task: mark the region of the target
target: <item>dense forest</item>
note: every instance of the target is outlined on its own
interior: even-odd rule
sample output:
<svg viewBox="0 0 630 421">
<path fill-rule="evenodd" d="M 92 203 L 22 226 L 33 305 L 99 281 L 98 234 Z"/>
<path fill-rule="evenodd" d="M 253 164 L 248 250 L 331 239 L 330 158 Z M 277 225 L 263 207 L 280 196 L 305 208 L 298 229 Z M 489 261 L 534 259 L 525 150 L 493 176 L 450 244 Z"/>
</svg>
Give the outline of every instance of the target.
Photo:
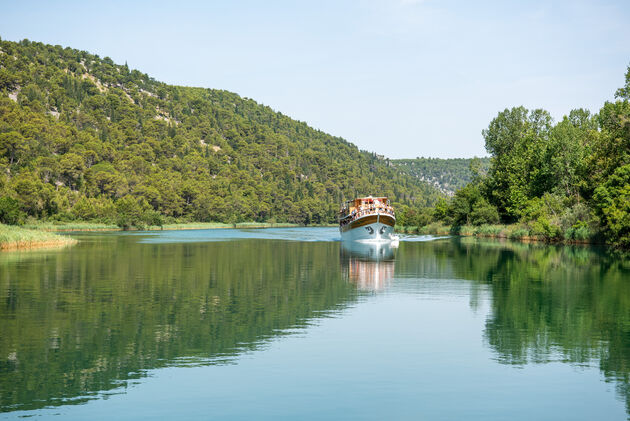
<svg viewBox="0 0 630 421">
<path fill-rule="evenodd" d="M 176 86 L 161 83 L 138 71 L 86 52 L 24 40 L 18 43 L 0 40 L 0 170 L 0 222 L 16 224 L 29 218 L 53 220 L 86 220 L 114 222 L 122 226 L 160 225 L 164 220 L 239 222 L 244 221 L 291 222 L 308 224 L 334 222 L 340 201 L 360 195 L 376 194 L 390 196 L 397 205 L 430 206 L 441 194 L 438 190 L 391 165 L 386 159 L 359 149 L 349 142 L 314 129 L 254 101 L 226 91 Z"/>
<path fill-rule="evenodd" d="M 448 159 L 419 157 L 414 159 L 403 159 L 391 160 L 392 164 L 411 175 L 436 187 L 443 193 L 449 196 L 454 195 L 455 191 L 463 187 L 467 184 L 472 181 L 473 175 L 471 168 L 471 164 L 474 168 L 479 167 L 482 171 L 487 172 L 489 168 L 490 162 L 490 158 L 458 158 Z"/>
<path fill-rule="evenodd" d="M 615 92 L 615 102 L 606 102 L 597 114 L 581 109 L 575 109 L 555 123 L 549 113 L 542 109 L 529 110 L 522 107 L 516 107 L 499 112 L 483 132 L 486 149 L 491 156 L 490 166 L 486 174 L 481 168 L 471 168 L 474 179 L 448 200 L 442 199 L 431 209 L 413 209 L 405 214 L 407 224 L 425 225 L 435 220 L 453 226 L 505 223 L 521 225 L 527 232 L 550 241 L 567 240 L 588 241 L 599 240 L 630 249 L 630 65 L 625 76 L 625 85 Z"/>
</svg>

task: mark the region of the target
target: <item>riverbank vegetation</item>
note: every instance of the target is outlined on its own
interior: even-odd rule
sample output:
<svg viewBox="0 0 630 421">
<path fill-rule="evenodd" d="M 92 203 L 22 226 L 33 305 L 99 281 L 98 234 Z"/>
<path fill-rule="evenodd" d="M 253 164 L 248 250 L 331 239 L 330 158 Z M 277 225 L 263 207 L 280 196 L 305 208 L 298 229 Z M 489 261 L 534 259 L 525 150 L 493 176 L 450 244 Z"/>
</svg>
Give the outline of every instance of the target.
<svg viewBox="0 0 630 421">
<path fill-rule="evenodd" d="M 227 91 L 166 85 L 138 71 L 86 52 L 28 41 L 0 42 L 0 222 L 17 225 L 29 219 L 67 222 L 86 221 L 125 228 L 157 226 L 183 221 L 233 224 L 245 221 L 310 224 L 335 223 L 340 201 L 364 194 L 388 195 L 397 205 L 428 206 L 441 196 L 438 190 L 396 168 L 385 158 L 359 149 L 342 138 L 331 136 L 255 102 Z"/>
<path fill-rule="evenodd" d="M 474 177 L 471 182 L 457 191 L 451 199 L 441 199 L 432 207 L 416 208 L 402 205 L 397 215 L 400 226 L 420 226 L 420 232 L 435 230 L 442 224 L 452 233 L 471 233 L 506 236 L 510 238 L 533 238 L 553 242 L 605 242 L 621 248 L 630 248 L 630 67 L 628 67 L 624 86 L 615 93 L 615 102 L 606 102 L 597 115 L 583 109 L 573 110 L 559 122 L 555 123 L 548 112 L 542 109 L 528 110 L 523 107 L 508 108 L 498 114 L 483 133 L 486 149 L 492 156 L 487 173 L 477 166 L 470 167 Z"/>
<path fill-rule="evenodd" d="M 55 234 L 39 230 L 26 229 L 21 227 L 0 224 L 0 250 L 28 249 L 46 247 L 60 247 L 70 245 L 76 243 L 76 240 L 69 237 Z"/>
<path fill-rule="evenodd" d="M 527 224 L 493 224 L 471 225 L 463 225 L 459 226 L 447 225 L 441 222 L 433 222 L 423 226 L 409 226 L 397 227 L 397 232 L 401 233 L 427 235 L 455 235 L 469 237 L 492 238 L 526 241 L 555 242 L 562 242 L 570 244 L 601 244 L 605 243 L 605 238 L 599 233 L 594 233 L 585 228 L 574 229 L 570 228 L 564 233 L 561 240 L 558 238 L 551 238 L 542 232 L 532 229 Z"/>
</svg>

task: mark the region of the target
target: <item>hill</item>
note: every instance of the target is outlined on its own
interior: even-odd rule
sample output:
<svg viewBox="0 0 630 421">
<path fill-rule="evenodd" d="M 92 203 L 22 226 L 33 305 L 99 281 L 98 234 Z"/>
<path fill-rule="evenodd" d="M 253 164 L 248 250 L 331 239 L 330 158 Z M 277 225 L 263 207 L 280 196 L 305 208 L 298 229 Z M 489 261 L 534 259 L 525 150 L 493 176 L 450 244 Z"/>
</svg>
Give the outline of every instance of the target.
<svg viewBox="0 0 630 421">
<path fill-rule="evenodd" d="M 473 175 L 470 167 L 473 160 L 476 160 L 482 173 L 487 173 L 490 166 L 490 158 L 457 158 L 453 159 L 423 158 L 392 160 L 392 164 L 406 173 L 411 175 L 421 180 L 429 183 L 448 196 L 454 195 L 455 191 L 463 187 L 471 181 Z"/>
<path fill-rule="evenodd" d="M 4 175 L 0 180 L 0 220 L 18 220 L 26 215 L 40 219 L 117 221 L 122 226 L 159 222 L 165 219 L 230 222 L 249 221 L 281 221 L 305 223 L 335 222 L 339 202 L 357 195 L 376 194 L 390 196 L 395 204 L 421 206 L 430 205 L 441 195 L 436 189 L 391 165 L 388 160 L 365 151 L 339 137 L 331 136 L 235 93 L 219 90 L 168 85 L 157 81 L 145 74 L 84 51 L 28 41 L 14 42 L 0 40 L 0 169 Z"/>
</svg>

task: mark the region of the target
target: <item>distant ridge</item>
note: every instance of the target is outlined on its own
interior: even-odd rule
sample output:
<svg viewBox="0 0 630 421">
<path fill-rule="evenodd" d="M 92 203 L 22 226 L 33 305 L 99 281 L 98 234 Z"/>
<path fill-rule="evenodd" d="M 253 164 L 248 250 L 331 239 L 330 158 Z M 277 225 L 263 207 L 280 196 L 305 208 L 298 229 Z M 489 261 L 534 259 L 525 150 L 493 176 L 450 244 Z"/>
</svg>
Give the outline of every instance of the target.
<svg viewBox="0 0 630 421">
<path fill-rule="evenodd" d="M 490 164 L 490 158 L 456 158 L 452 159 L 430 158 L 423 158 L 392 160 L 392 164 L 407 173 L 422 181 L 429 183 L 446 195 L 451 196 L 459 189 L 463 187 L 471 181 L 473 175 L 469 167 L 474 160 L 478 160 L 480 169 L 484 174 L 488 171 Z"/>
</svg>

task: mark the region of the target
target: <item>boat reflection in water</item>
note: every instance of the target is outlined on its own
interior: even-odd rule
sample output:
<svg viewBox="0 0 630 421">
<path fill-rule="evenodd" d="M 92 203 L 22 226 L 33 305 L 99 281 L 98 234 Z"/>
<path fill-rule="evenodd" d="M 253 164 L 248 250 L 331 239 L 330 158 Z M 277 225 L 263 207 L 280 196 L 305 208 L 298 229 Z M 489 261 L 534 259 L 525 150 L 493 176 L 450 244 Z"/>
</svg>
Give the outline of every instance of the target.
<svg viewBox="0 0 630 421">
<path fill-rule="evenodd" d="M 395 262 L 395 251 L 398 245 L 397 242 L 369 242 L 341 241 L 341 264 L 343 277 L 355 285 L 362 290 L 378 291 L 383 289 L 390 285 L 394 278 Z"/>
</svg>

